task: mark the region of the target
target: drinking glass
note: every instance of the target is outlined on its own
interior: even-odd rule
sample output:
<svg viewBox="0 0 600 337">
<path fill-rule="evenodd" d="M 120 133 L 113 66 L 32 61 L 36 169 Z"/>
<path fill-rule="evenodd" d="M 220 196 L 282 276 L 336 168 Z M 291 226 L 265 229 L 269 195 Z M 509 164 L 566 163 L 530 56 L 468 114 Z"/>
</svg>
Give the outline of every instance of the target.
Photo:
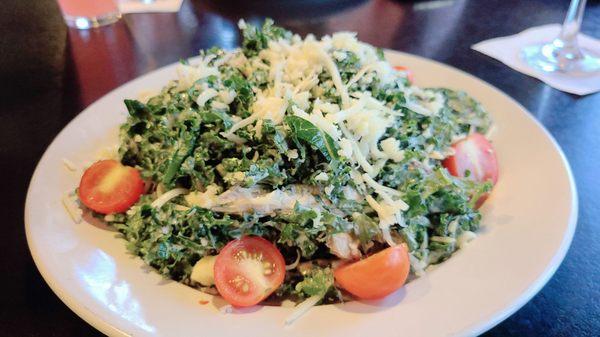
<svg viewBox="0 0 600 337">
<path fill-rule="evenodd" d="M 59 5 L 63 14 L 64 19 L 68 26 L 80 29 L 87 29 L 101 26 L 113 23 L 119 20 L 121 16 L 116 1 L 118 0 L 58 0 Z"/>
<path fill-rule="evenodd" d="M 528 46 L 522 49 L 521 54 L 522 59 L 531 66 L 539 70 L 546 72 L 559 72 L 577 75 L 587 74 L 600 71 L 600 55 L 588 50 L 579 47 L 577 37 L 580 31 L 586 0 L 572 0 L 570 5 L 559 35 L 551 42 L 536 45 Z"/>
</svg>

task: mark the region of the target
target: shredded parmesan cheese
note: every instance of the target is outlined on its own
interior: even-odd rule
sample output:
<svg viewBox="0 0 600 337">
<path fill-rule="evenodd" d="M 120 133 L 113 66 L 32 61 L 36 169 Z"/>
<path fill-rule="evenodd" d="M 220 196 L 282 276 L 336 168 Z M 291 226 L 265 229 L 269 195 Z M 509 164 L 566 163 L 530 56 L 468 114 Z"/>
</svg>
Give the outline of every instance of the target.
<svg viewBox="0 0 600 337">
<path fill-rule="evenodd" d="M 477 237 L 477 234 L 471 231 L 465 231 L 458 237 L 457 241 L 457 245 L 459 248 L 463 248 L 464 246 Z"/>
<path fill-rule="evenodd" d="M 451 237 L 433 236 L 430 239 L 430 240 L 435 242 L 446 243 L 451 244 L 456 242 L 456 239 L 455 239 Z"/>
<path fill-rule="evenodd" d="M 175 188 L 163 194 L 151 203 L 151 207 L 156 208 L 160 208 L 169 201 L 174 198 L 180 195 L 189 193 L 188 192 L 188 190 L 183 188 Z"/>
<path fill-rule="evenodd" d="M 315 295 L 308 298 L 296 306 L 294 310 L 290 316 L 285 320 L 285 325 L 290 325 L 305 314 L 324 297 L 321 295 Z"/>
<path fill-rule="evenodd" d="M 74 172 L 78 169 L 77 168 L 75 164 L 71 161 L 65 158 L 63 158 L 62 161 L 64 165 L 69 171 Z"/>
<path fill-rule="evenodd" d="M 77 198 L 74 193 L 65 193 L 62 198 L 62 202 L 63 206 L 67 212 L 67 213 L 76 224 L 79 224 L 82 220 L 82 210 L 78 207 L 77 202 Z"/>
<path fill-rule="evenodd" d="M 211 88 L 208 88 L 203 91 L 200 94 L 196 100 L 196 104 L 197 103 L 199 107 L 203 107 L 207 101 L 214 97 L 218 95 L 217 91 Z"/>
</svg>

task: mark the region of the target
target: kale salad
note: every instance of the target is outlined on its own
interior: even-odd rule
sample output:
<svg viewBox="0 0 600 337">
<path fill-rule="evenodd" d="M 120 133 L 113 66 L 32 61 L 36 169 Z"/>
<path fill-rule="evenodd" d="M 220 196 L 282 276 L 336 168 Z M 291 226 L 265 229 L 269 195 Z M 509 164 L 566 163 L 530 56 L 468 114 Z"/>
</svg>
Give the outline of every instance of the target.
<svg viewBox="0 0 600 337">
<path fill-rule="evenodd" d="M 320 38 L 310 35 L 303 38 L 267 21 L 260 27 L 239 23 L 243 38 L 241 48 L 229 51 L 217 48 L 201 51 L 199 57 L 178 64 L 176 78 L 152 96 L 124 101 L 128 112 L 127 121 L 120 127 L 119 160 L 97 162 L 84 173 L 78 191 L 80 202 L 100 215 L 126 238 L 128 249 L 164 276 L 212 294 L 219 294 L 235 306 L 292 301 L 304 307 L 353 299 L 382 298 L 399 288 L 410 278 L 421 276 L 427 266 L 442 262 L 473 237 L 480 226 L 481 214 L 477 209 L 496 181 L 494 152 L 484 136 L 493 122 L 479 103 L 464 92 L 441 88 L 419 88 L 411 82 L 408 69 L 393 66 L 385 59 L 383 51 L 358 41 L 354 33 L 342 32 Z"/>
</svg>

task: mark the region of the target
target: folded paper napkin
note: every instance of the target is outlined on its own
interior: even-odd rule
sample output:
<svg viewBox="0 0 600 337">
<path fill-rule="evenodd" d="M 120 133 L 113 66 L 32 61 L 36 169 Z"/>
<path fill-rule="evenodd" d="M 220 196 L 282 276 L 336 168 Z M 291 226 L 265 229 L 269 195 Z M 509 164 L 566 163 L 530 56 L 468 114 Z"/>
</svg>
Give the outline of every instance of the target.
<svg viewBox="0 0 600 337">
<path fill-rule="evenodd" d="M 178 12 L 182 4 L 182 0 L 119 0 L 118 3 L 121 14 L 134 13 L 141 13 L 164 12 Z"/>
<path fill-rule="evenodd" d="M 520 56 L 521 49 L 526 46 L 549 42 L 553 39 L 558 36 L 561 26 L 557 24 L 551 24 L 542 26 L 530 28 L 520 33 L 511 36 L 496 38 L 480 42 L 472 46 L 473 49 L 496 59 L 502 62 L 508 66 L 520 72 L 536 78 L 557 89 L 570 93 L 580 95 L 585 95 L 600 91 L 600 73 L 596 73 L 583 76 L 575 76 L 558 72 L 548 73 L 532 68 L 523 61 Z M 585 35 L 581 34 L 578 36 L 580 46 L 600 54 L 600 40 L 595 39 Z"/>
</svg>

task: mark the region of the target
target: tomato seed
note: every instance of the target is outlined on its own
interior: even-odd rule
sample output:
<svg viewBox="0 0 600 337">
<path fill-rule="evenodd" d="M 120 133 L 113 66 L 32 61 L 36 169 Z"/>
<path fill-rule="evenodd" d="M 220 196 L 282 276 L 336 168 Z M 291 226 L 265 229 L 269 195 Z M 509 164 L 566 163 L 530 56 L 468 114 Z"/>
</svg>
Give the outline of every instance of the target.
<svg viewBox="0 0 600 337">
<path fill-rule="evenodd" d="M 237 260 L 246 259 L 248 255 L 248 253 L 244 250 L 237 252 L 237 254 L 235 256 Z"/>
</svg>

